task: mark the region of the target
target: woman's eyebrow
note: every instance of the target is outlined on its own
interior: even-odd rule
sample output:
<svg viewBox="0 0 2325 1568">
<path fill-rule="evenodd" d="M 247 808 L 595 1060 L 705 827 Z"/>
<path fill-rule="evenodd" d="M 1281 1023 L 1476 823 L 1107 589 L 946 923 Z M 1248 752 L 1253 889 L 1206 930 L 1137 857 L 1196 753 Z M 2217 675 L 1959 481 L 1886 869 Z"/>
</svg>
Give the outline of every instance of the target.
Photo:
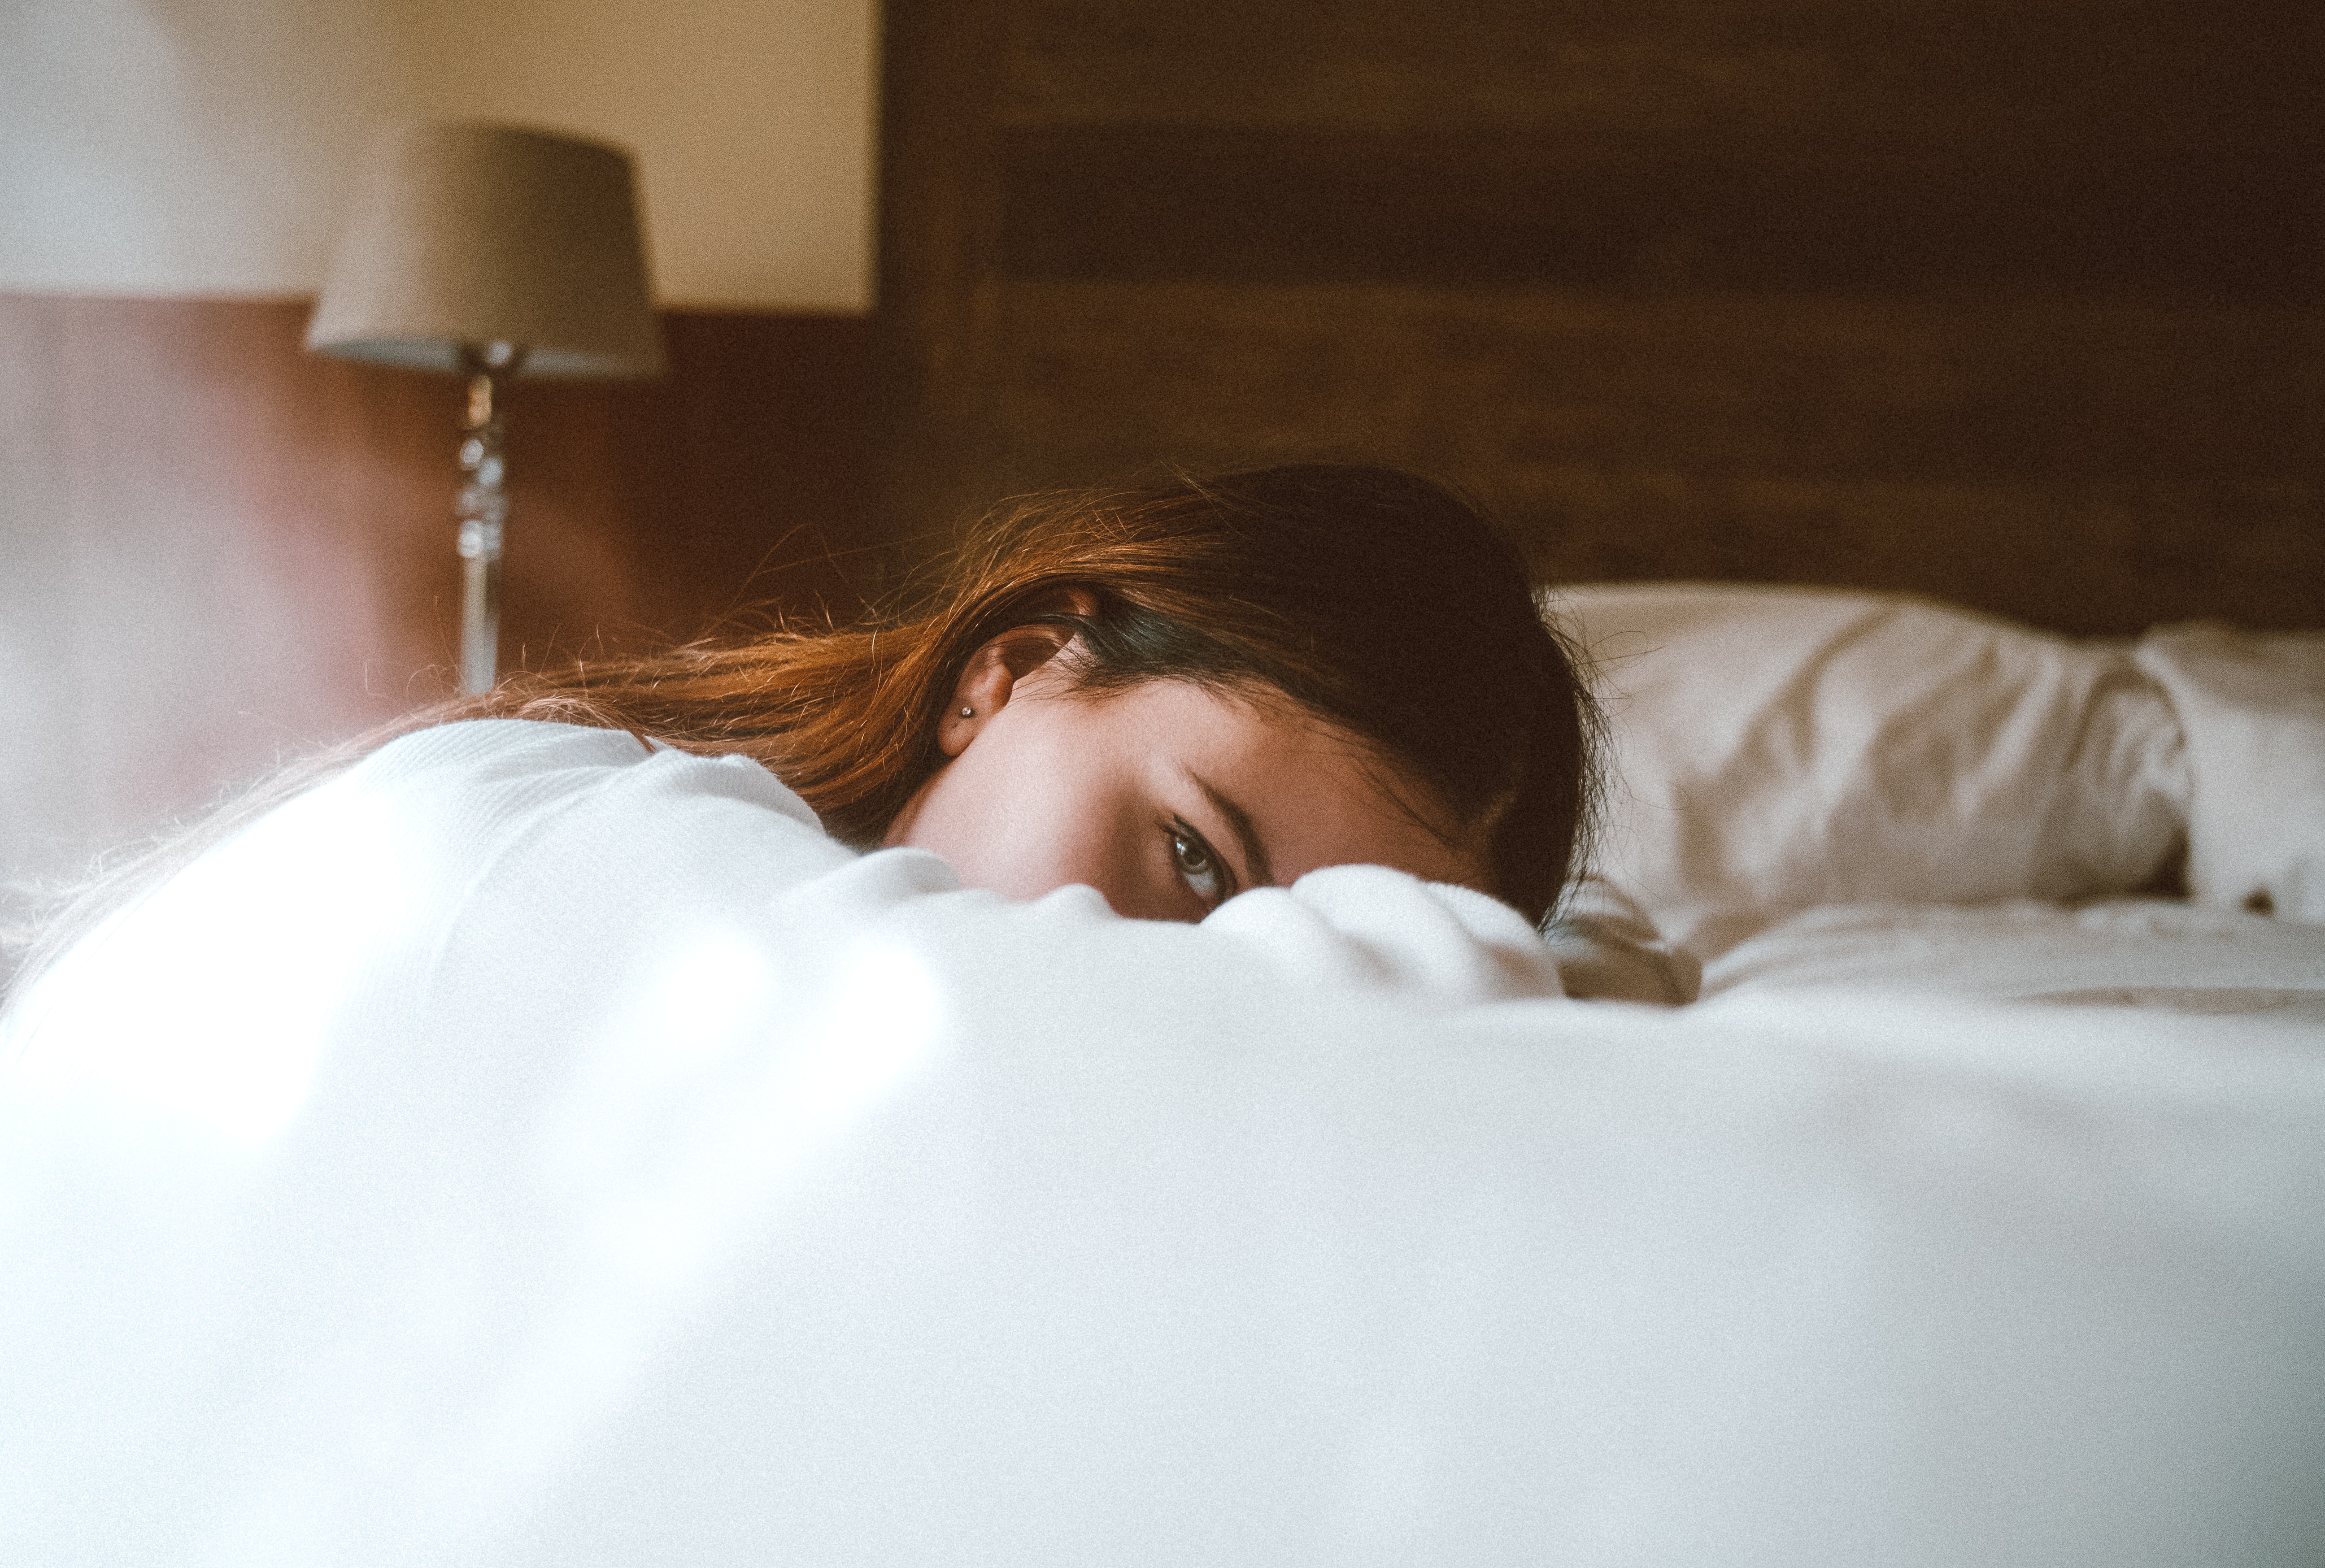
<svg viewBox="0 0 2325 1568">
<path fill-rule="evenodd" d="M 1273 886 L 1274 880 L 1270 859 L 1248 814 L 1235 800 L 1190 770 L 1188 775 L 1231 828 L 1241 847 L 1247 874 L 1246 886 Z"/>
</svg>

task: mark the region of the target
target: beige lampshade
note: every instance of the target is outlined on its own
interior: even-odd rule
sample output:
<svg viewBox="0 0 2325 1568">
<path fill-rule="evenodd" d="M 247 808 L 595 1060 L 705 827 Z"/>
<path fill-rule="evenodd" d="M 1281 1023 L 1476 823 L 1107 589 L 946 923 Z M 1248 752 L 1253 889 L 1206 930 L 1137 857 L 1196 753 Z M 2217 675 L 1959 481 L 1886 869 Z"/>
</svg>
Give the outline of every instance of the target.
<svg viewBox="0 0 2325 1568">
<path fill-rule="evenodd" d="M 333 258 L 305 338 L 308 349 L 345 357 L 444 372 L 460 369 L 460 346 L 505 343 L 525 348 L 524 374 L 551 377 L 616 377 L 661 374 L 665 358 L 645 276 L 629 158 L 618 149 L 573 138 L 505 125 L 419 123 L 394 126 L 368 147 L 342 217 Z"/>
</svg>

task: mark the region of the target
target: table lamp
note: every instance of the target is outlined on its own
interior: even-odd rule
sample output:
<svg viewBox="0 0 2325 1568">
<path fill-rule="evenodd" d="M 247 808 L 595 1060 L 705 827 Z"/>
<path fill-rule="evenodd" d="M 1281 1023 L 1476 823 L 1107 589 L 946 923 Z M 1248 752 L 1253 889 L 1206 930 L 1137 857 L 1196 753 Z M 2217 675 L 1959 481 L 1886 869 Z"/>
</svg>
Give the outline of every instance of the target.
<svg viewBox="0 0 2325 1568">
<path fill-rule="evenodd" d="M 465 695 L 488 691 L 496 678 L 500 562 L 506 509 L 500 406 L 503 385 L 516 375 L 565 378 L 652 376 L 664 370 L 663 346 L 648 291 L 629 157 L 616 148 L 561 135 L 498 125 L 421 123 L 396 125 L 374 141 L 363 160 L 305 340 L 310 352 L 468 377 L 466 427 L 458 453 L 465 481 L 458 494 L 459 550 L 465 562 L 460 684 Z"/>
</svg>

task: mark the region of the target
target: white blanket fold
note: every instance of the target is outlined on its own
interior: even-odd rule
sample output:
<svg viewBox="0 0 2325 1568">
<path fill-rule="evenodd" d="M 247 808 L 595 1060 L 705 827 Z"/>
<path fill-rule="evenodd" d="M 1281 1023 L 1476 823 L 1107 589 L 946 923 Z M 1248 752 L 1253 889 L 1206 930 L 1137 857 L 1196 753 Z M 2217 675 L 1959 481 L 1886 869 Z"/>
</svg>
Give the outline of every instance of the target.
<svg viewBox="0 0 2325 1568">
<path fill-rule="evenodd" d="M 1357 868 L 1232 903 L 1201 927 L 1117 920 L 1086 890 L 1018 905 L 959 888 L 930 856 L 841 851 L 762 772 L 551 726 L 467 726 L 415 738 L 245 834 L 54 969 L 11 1020 L 0 1129 L 0 1527 L 10 1568 L 63 1564 L 1335 1564 L 2269 1563 L 2316 1560 L 2325 1536 L 2325 1056 L 2313 1028 L 1825 992 L 1663 1009 L 1569 1001 L 1521 920 L 1489 901 Z"/>
</svg>

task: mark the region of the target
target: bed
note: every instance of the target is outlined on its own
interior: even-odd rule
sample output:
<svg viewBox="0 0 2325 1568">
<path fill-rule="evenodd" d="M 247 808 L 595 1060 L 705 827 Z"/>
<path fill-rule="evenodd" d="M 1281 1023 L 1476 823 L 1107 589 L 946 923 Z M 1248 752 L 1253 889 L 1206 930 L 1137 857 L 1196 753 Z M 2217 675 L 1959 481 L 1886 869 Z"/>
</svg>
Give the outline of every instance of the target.
<svg viewBox="0 0 2325 1568">
<path fill-rule="evenodd" d="M 619 898 L 464 902 L 458 944 L 378 959 L 413 860 L 394 826 L 419 795 L 345 790 L 239 842 L 273 881 L 233 918 L 125 919 L 109 968 L 52 973 L 81 1023 L 43 1034 L 37 991 L 12 1016 L 0 1142 L 0 1537 L 11 1563 L 2163 1563 L 2325 1561 L 2325 640 L 2185 626 L 2129 644 L 2071 643 L 1908 598 L 1680 586 L 1569 591 L 1546 604 L 1599 667 L 1615 738 L 1597 869 L 1541 946 L 1505 909 L 1359 867 L 1237 899 L 1200 928 L 1118 921 L 1083 890 L 1018 905 L 959 890 L 928 856 L 814 850 L 775 794 L 728 766 L 640 752 L 617 781 L 696 769 L 688 807 L 650 814 L 612 861 L 573 854 L 546 817 L 512 851 Z"/>
<path fill-rule="evenodd" d="M 2105 1002 L 2209 1012 L 2286 1010 L 2314 1017 L 2325 978 L 2325 634 L 2248 634 L 2212 623 L 2163 628 L 2135 642 L 2061 639 L 1911 596 L 1728 585 L 1633 585 L 1545 595 L 1545 607 L 1597 664 L 1613 743 L 1597 870 L 1637 901 L 1660 936 L 1705 963 L 1704 994 L 1848 984 L 2095 1005 Z"/>
</svg>

